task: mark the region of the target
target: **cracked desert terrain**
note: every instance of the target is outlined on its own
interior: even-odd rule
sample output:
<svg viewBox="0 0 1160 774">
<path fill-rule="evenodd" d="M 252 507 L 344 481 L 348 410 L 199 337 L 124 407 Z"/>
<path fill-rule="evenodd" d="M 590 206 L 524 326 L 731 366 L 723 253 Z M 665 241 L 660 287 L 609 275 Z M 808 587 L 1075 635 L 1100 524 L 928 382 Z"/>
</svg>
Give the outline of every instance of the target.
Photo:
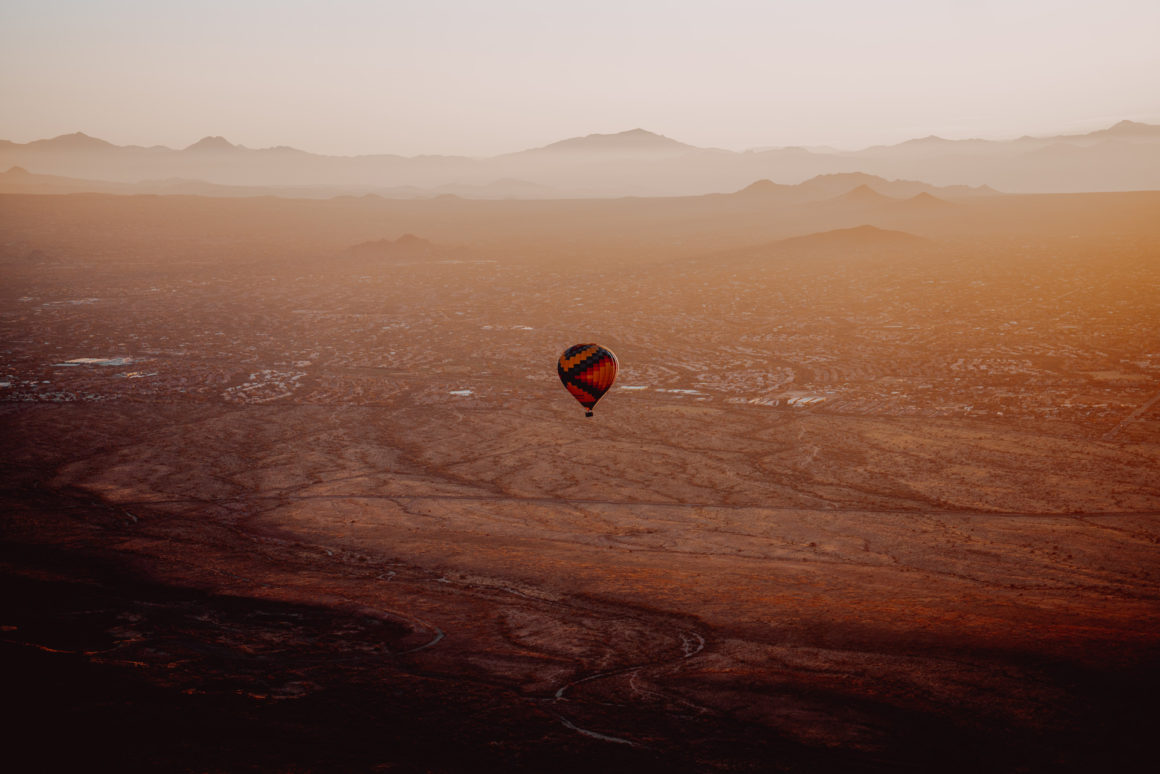
<svg viewBox="0 0 1160 774">
<path fill-rule="evenodd" d="M 1 642 L 15 759 L 45 772 L 98 763 L 127 771 L 396 772 L 529 771 L 1130 771 L 1151 752 L 1160 650 L 1160 194 L 889 198 L 832 175 L 825 194 L 790 202 L 755 189 L 708 197 L 537 202 L 339 198 L 324 201 L 109 195 L 0 195 L 0 407 L 4 606 Z M 555 357 L 578 341 L 599 341 L 620 357 L 618 381 L 589 420 L 556 379 Z M 47 727 L 62 741 L 50 750 L 32 741 Z"/>
</svg>

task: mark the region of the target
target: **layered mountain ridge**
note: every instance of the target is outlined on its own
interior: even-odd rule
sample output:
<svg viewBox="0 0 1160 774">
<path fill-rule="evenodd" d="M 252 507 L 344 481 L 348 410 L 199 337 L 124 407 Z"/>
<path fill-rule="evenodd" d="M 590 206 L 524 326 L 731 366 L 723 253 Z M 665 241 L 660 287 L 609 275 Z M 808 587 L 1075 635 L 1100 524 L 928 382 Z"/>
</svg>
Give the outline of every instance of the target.
<svg viewBox="0 0 1160 774">
<path fill-rule="evenodd" d="M 275 187 L 322 187 L 338 193 L 369 193 L 406 198 L 452 193 L 473 198 L 551 198 L 688 195 L 734 192 L 765 178 L 773 185 L 790 185 L 829 174 L 862 173 L 882 178 L 916 180 L 938 186 L 987 186 L 1006 192 L 1068 192 L 1160 189 L 1160 126 L 1122 120 L 1108 128 L 1084 134 L 1005 140 L 951 140 L 933 136 L 853 151 L 791 147 L 738 152 L 694 146 L 642 129 L 569 138 L 545 146 L 493 157 L 368 155 L 331 157 L 284 146 L 256 149 L 234 144 L 222 136 L 207 136 L 182 149 L 116 145 L 80 132 L 24 143 L 0 141 L 0 170 L 18 166 L 34 174 L 120 183 L 178 179 L 220 186 Z"/>
</svg>

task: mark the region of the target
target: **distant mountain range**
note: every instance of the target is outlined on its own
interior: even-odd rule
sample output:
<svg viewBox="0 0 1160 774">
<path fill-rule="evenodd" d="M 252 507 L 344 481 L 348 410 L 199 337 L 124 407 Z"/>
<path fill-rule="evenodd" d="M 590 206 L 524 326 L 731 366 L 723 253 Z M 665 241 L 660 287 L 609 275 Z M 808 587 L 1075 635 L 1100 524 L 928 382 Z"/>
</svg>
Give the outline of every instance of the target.
<svg viewBox="0 0 1160 774">
<path fill-rule="evenodd" d="M 186 195 L 220 197 L 273 197 L 313 199 L 360 196 L 365 199 L 484 199 L 526 199 L 549 198 L 544 192 L 552 190 L 523 180 L 499 180 L 485 186 L 448 185 L 426 190 L 412 187 L 396 189 L 351 189 L 340 186 L 232 186 L 178 178 L 129 183 L 36 174 L 19 167 L 0 173 L 0 193 L 27 194 L 61 194 L 90 193 L 132 195 Z M 736 192 L 682 198 L 701 200 L 711 208 L 714 200 L 730 210 L 749 202 L 750 208 L 825 203 L 835 207 L 862 208 L 938 207 L 949 205 L 947 200 L 996 195 L 997 191 L 985 186 L 933 186 L 919 181 L 891 180 L 863 173 L 823 174 L 795 185 L 778 184 L 766 179 L 757 181 Z"/>
<path fill-rule="evenodd" d="M 737 191 L 761 178 L 783 186 L 835 173 L 865 173 L 883 179 L 920 181 L 937 186 L 986 186 L 1006 192 L 1064 192 L 1160 189 L 1160 126 L 1126 121 L 1088 134 L 1022 138 L 1006 141 L 928 137 L 854 151 L 814 148 L 772 148 L 738 152 L 692 146 L 642 129 L 566 139 L 543 147 L 489 158 L 390 155 L 326 156 L 286 147 L 252 149 L 209 136 L 183 149 L 116 145 L 80 132 L 22 144 L 0 140 L 0 171 L 18 167 L 26 173 L 21 183 L 7 173 L 0 190 L 102 190 L 109 192 L 195 193 L 206 195 L 269 195 L 315 197 L 373 194 L 395 198 L 416 198 L 447 194 L 472 198 L 544 198 L 691 195 Z M 109 189 L 127 183 L 131 187 L 120 192 Z M 878 194 L 892 195 L 875 185 Z"/>
</svg>

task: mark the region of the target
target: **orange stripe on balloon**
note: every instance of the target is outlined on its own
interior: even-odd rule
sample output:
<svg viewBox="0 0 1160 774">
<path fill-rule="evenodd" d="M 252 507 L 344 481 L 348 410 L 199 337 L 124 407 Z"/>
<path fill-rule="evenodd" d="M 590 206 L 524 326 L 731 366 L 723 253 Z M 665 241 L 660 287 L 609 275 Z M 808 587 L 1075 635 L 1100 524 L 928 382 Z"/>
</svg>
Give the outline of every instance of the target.
<svg viewBox="0 0 1160 774">
<path fill-rule="evenodd" d="M 568 371 L 573 367 L 581 362 L 593 353 L 596 349 L 596 345 L 589 345 L 573 355 L 569 358 L 560 358 L 560 364 L 564 370 Z"/>
<path fill-rule="evenodd" d="M 615 363 L 609 358 L 605 358 L 600 362 L 592 379 L 593 383 L 597 385 L 603 390 L 607 390 L 611 384 L 615 376 Z"/>
</svg>

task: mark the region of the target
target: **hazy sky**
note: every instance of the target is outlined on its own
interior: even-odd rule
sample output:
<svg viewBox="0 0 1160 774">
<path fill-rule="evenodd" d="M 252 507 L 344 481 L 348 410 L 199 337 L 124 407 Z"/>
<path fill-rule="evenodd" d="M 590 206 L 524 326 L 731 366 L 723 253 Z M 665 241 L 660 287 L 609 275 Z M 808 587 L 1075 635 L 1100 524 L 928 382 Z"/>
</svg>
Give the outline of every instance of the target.
<svg viewBox="0 0 1160 774">
<path fill-rule="evenodd" d="M 538 146 L 571 136 L 644 128 L 696 145 L 741 149 L 758 146 L 828 144 L 851 148 L 927 135 L 1001 137 L 1099 129 L 1124 118 L 1160 123 L 1160 2 L 1156 0 L 736 0 L 592 0 L 568 3 L 551 0 L 198 0 L 0 0 L 0 138 L 23 142 L 80 130 L 118 144 L 185 146 L 208 134 L 252 147 L 288 145 L 316 152 L 488 155 Z"/>
</svg>

